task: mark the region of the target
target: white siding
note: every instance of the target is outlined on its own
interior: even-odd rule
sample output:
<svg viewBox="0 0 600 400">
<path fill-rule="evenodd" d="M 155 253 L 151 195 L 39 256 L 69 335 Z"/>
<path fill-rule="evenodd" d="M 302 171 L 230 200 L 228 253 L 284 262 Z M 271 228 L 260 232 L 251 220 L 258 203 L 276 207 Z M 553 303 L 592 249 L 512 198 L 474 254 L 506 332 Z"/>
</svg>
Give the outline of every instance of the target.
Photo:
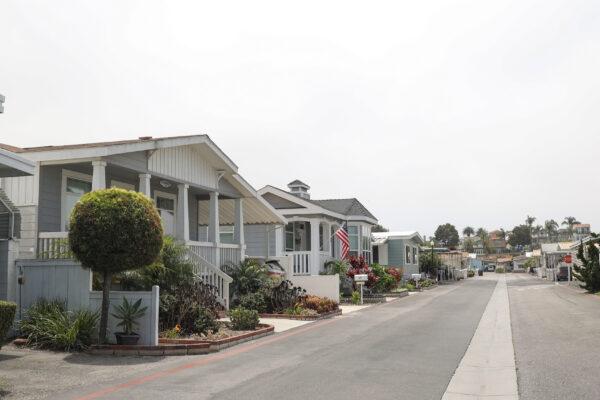
<svg viewBox="0 0 600 400">
<path fill-rule="evenodd" d="M 188 146 L 182 146 L 173 148 L 160 149 L 153 153 L 148 162 L 148 169 L 152 172 L 169 176 L 202 186 L 210 188 L 217 188 L 217 179 L 216 170 L 211 166 L 209 162 L 202 157 L 199 152 Z"/>
<path fill-rule="evenodd" d="M 26 176 L 22 177 L 17 177 L 1 178 L 2 188 L 12 202 L 17 206 L 27 206 L 36 204 L 35 191 L 35 176 Z"/>
</svg>

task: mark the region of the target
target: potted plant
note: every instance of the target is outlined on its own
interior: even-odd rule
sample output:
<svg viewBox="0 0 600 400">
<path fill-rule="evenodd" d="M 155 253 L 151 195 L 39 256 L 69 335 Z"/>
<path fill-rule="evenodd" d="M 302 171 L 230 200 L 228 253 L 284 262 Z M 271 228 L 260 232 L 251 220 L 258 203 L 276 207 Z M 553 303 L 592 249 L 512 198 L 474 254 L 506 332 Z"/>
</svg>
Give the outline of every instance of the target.
<svg viewBox="0 0 600 400">
<path fill-rule="evenodd" d="M 142 298 L 138 299 L 135 303 L 129 302 L 124 296 L 123 301 L 120 305 L 114 307 L 116 312 L 111 314 L 115 318 L 120 322 L 116 325 L 122 328 L 123 332 L 116 332 L 115 335 L 117 340 L 117 344 L 122 345 L 136 345 L 140 337 L 137 333 L 133 332 L 134 327 L 138 326 L 138 320 L 146 314 L 147 306 L 141 307 Z"/>
</svg>

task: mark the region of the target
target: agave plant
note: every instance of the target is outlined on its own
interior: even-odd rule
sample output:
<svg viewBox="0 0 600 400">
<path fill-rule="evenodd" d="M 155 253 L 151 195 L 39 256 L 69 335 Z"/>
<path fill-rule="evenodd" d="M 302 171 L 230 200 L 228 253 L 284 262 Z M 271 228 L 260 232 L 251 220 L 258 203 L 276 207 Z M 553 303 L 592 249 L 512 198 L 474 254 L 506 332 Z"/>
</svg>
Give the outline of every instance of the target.
<svg viewBox="0 0 600 400">
<path fill-rule="evenodd" d="M 116 312 L 110 314 L 120 322 L 116 325 L 123 328 L 123 333 L 127 335 L 133 334 L 133 328 L 139 326 L 138 320 L 146 314 L 147 306 L 141 307 L 142 298 L 138 299 L 135 303 L 130 302 L 123 296 L 123 302 L 119 305 L 114 307 Z"/>
</svg>

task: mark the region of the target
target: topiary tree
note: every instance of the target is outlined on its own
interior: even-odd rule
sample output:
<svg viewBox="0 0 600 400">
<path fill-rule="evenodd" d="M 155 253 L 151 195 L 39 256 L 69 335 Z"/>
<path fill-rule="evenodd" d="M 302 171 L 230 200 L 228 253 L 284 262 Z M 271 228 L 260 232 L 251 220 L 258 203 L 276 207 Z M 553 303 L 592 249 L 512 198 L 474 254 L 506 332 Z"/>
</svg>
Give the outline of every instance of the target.
<svg viewBox="0 0 600 400">
<path fill-rule="evenodd" d="M 101 274 L 103 278 L 102 288 L 103 292 L 99 336 L 99 343 L 105 343 L 109 306 L 109 297 L 111 280 L 114 273 L 141 268 L 152 264 L 157 258 L 162 247 L 163 233 L 160 217 L 152 201 L 141 193 L 114 188 L 94 191 L 84 195 L 75 206 L 70 218 L 69 243 L 73 253 L 83 266 Z"/>
</svg>

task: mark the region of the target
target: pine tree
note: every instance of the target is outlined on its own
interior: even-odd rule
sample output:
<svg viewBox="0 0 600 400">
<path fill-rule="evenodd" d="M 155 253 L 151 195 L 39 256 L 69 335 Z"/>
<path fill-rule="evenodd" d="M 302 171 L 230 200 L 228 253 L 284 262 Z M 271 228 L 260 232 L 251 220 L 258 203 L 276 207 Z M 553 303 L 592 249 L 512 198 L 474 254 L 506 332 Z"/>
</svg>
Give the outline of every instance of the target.
<svg viewBox="0 0 600 400">
<path fill-rule="evenodd" d="M 573 274 L 575 278 L 584 283 L 579 286 L 592 294 L 600 291 L 600 255 L 599 250 L 596 246 L 597 240 L 592 240 L 587 245 L 587 255 L 583 244 L 583 242 L 579 247 L 577 257 L 581 262 L 582 265 L 575 264 L 573 268 L 574 272 Z"/>
</svg>

